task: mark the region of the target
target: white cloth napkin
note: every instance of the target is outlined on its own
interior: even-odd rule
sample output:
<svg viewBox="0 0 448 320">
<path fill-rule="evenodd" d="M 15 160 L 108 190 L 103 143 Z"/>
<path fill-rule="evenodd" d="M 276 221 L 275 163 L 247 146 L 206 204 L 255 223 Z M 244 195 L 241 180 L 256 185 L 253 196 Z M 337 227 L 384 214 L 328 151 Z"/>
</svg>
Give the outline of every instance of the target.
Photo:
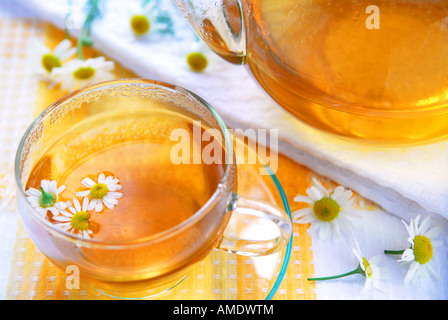
<svg viewBox="0 0 448 320">
<path fill-rule="evenodd" d="M 355 191 L 378 204 L 388 211 L 404 219 L 408 219 L 417 215 L 436 214 L 448 219 L 448 141 L 418 147 L 400 148 L 384 148 L 358 145 L 321 132 L 306 125 L 285 111 L 262 90 L 244 67 L 233 65 L 217 57 L 212 59 L 210 67 L 203 73 L 190 72 L 185 62 L 185 57 L 194 39 L 192 30 L 185 19 L 170 1 L 162 1 L 175 17 L 176 33 L 174 37 L 163 37 L 153 34 L 145 39 L 135 39 L 129 26 L 129 20 L 132 13 L 138 11 L 141 1 L 126 1 L 106 0 L 105 13 L 101 20 L 95 23 L 92 32 L 95 46 L 110 57 L 135 72 L 140 76 L 165 81 L 182 86 L 200 95 L 216 109 L 230 127 L 244 129 L 250 128 L 279 129 L 279 151 L 319 173 Z M 64 0 L 20 0 L 22 4 L 37 16 L 42 18 L 61 28 L 65 27 L 68 2 Z M 83 20 L 83 0 L 73 1 L 71 27 L 79 27 Z M 70 32 L 76 36 L 80 29 L 74 29 Z"/>
</svg>

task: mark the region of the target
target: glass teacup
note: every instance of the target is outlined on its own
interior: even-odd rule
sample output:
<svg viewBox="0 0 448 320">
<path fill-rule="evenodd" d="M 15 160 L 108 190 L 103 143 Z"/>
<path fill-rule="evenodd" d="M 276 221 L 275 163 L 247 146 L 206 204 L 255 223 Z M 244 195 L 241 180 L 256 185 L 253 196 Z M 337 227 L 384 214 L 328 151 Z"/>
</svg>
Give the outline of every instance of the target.
<svg viewBox="0 0 448 320">
<path fill-rule="evenodd" d="M 237 187 L 237 169 L 231 137 L 223 121 L 209 104 L 188 90 L 157 81 L 137 79 L 124 79 L 97 84 L 72 92 L 47 108 L 28 128 L 19 146 L 15 166 L 18 206 L 24 226 L 31 239 L 47 258 L 62 270 L 74 267 L 84 281 L 103 293 L 124 298 L 144 298 L 154 296 L 171 288 L 182 281 L 191 269 L 215 248 L 242 255 L 259 256 L 277 252 L 289 242 L 292 229 L 290 218 L 282 211 L 269 203 L 240 196 L 235 192 Z M 81 175 L 101 174 L 119 180 L 122 188 L 118 190 L 123 195 L 112 205 L 104 201 L 102 210 L 80 205 L 94 201 L 95 195 L 91 192 L 78 197 L 82 181 L 77 174 L 84 170 Z M 53 194 L 55 200 L 65 203 L 59 214 L 48 210 L 46 214 L 41 214 L 27 197 L 29 188 L 39 189 L 42 180 L 54 181 L 67 187 L 61 194 Z M 237 220 L 261 220 L 276 230 L 275 236 L 266 240 L 242 239 L 224 232 L 231 217 Z M 173 139 L 173 131 L 178 138 L 195 130 L 207 134 L 208 141 L 218 141 L 212 159 L 188 162 L 196 157 L 195 150 L 204 151 L 205 147 L 195 145 L 194 138 L 187 142 L 192 147 L 190 156 L 184 157 L 178 153 L 179 139 Z M 71 212 L 88 212 L 88 233 L 82 233 Z M 42 187 L 39 205 L 44 208 L 42 197 L 49 194 Z M 66 228 L 60 228 L 59 221 L 65 221 Z M 199 121 L 204 127 L 194 128 Z M 79 210 L 75 210 L 77 200 L 80 204 Z M 217 155 L 218 148 L 222 148 L 222 154 Z"/>
</svg>

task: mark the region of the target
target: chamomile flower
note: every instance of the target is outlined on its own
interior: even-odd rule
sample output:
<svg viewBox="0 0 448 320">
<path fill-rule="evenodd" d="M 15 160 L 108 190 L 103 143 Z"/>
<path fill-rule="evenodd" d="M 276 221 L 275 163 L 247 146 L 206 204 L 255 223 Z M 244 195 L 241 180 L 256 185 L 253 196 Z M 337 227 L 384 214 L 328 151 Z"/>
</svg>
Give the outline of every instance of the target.
<svg viewBox="0 0 448 320">
<path fill-rule="evenodd" d="M 66 39 L 62 41 L 52 50 L 46 46 L 40 41 L 35 39 L 30 42 L 30 49 L 36 57 L 35 62 L 34 73 L 38 76 L 43 80 L 50 81 L 50 86 L 55 84 L 54 80 L 51 76 L 51 73 L 54 68 L 58 68 L 62 67 L 64 62 L 68 59 L 73 57 L 76 53 L 76 48 L 71 46 L 70 40 Z"/>
<path fill-rule="evenodd" d="M 130 14 L 129 25 L 135 37 L 143 37 L 147 36 L 151 34 L 174 34 L 174 23 L 168 11 L 164 10 L 160 1 L 152 1 L 141 7 L 137 9 L 130 10 Z"/>
<path fill-rule="evenodd" d="M 73 90 L 94 83 L 111 79 L 115 76 L 111 73 L 114 67 L 114 62 L 105 60 L 105 58 L 101 56 L 101 57 L 92 58 L 85 60 L 76 59 L 67 62 L 62 67 L 54 68 L 51 73 L 51 76 L 55 82 L 60 83 L 63 90 Z"/>
<path fill-rule="evenodd" d="M 44 217 L 49 210 L 52 215 L 56 215 L 62 210 L 66 209 L 67 206 L 65 202 L 61 201 L 58 202 L 58 198 L 60 194 L 66 189 L 66 185 L 62 185 L 58 189 L 56 180 L 51 181 L 47 180 L 42 180 L 40 190 L 34 188 L 30 188 L 25 192 L 27 199 L 36 211 Z"/>
<path fill-rule="evenodd" d="M 118 179 L 111 176 L 106 177 L 104 173 L 98 175 L 97 182 L 88 177 L 84 178 L 81 182 L 87 189 L 76 193 L 77 196 L 82 197 L 88 196 L 91 200 L 89 207 L 89 211 L 95 209 L 96 212 L 101 212 L 103 209 L 103 203 L 108 209 L 113 209 L 118 202 L 118 199 L 124 195 L 116 190 L 121 190 L 121 186 Z"/>
<path fill-rule="evenodd" d="M 149 19 L 147 15 L 143 14 L 136 14 L 131 17 L 130 22 L 130 26 L 135 35 L 140 36 L 145 34 L 150 31 L 151 24 Z"/>
<path fill-rule="evenodd" d="M 441 245 L 440 241 L 435 240 L 442 230 L 442 225 L 431 227 L 431 220 L 430 216 L 425 218 L 419 226 L 420 216 L 416 216 L 415 220 L 411 219 L 409 226 L 402 220 L 409 234 L 408 242 L 410 243 L 410 248 L 403 250 L 385 250 L 385 254 L 401 254 L 401 258 L 398 262 L 403 262 L 409 264 L 409 268 L 405 277 L 404 284 L 414 284 L 419 279 L 426 281 L 432 277 L 439 280 L 439 276 L 434 267 L 433 258 L 434 253 L 433 248 Z"/>
<path fill-rule="evenodd" d="M 69 201 L 67 202 L 69 211 L 60 211 L 60 214 L 56 216 L 53 216 L 53 220 L 59 222 L 55 225 L 65 231 L 72 232 L 86 239 L 90 239 L 90 235 L 93 233 L 90 229 L 90 215 L 88 211 L 89 205 L 89 201 L 88 197 L 84 197 L 83 201 L 82 206 L 77 198 L 73 199 L 72 203 Z"/>
<path fill-rule="evenodd" d="M 219 72 L 220 62 L 221 62 L 220 57 L 213 52 L 213 51 L 197 34 L 193 34 L 191 41 L 185 43 L 183 46 L 179 46 L 176 50 L 178 55 L 182 56 L 185 65 L 189 70 L 197 73 L 201 73 L 207 69 L 209 70 L 213 68 L 212 72 Z"/>
<path fill-rule="evenodd" d="M 362 254 L 357 241 L 355 239 L 355 248 L 352 248 L 352 250 L 359 262 L 359 265 L 362 271 L 366 278 L 365 287 L 364 285 L 363 293 L 368 290 L 372 288 L 372 287 L 378 290 L 383 291 L 382 285 L 381 283 L 381 279 L 384 278 L 380 269 L 378 266 L 381 260 L 381 256 L 377 255 L 367 260 Z"/>
<path fill-rule="evenodd" d="M 380 256 L 375 256 L 368 260 L 363 256 L 359 248 L 359 243 L 355 240 L 356 247 L 351 249 L 358 260 L 359 263 L 356 269 L 345 273 L 333 276 L 322 277 L 314 278 L 308 278 L 309 281 L 320 281 L 336 279 L 341 278 L 355 274 L 360 274 L 366 277 L 366 281 L 362 293 L 364 293 L 372 287 L 379 290 L 383 290 L 380 280 L 382 278 L 382 273 L 377 265 L 380 260 Z"/>
<path fill-rule="evenodd" d="M 208 59 L 206 55 L 203 52 L 199 51 L 193 51 L 189 53 L 188 53 L 186 57 L 186 60 L 188 65 L 192 71 L 197 72 L 202 72 L 208 65 Z"/>
<path fill-rule="evenodd" d="M 293 199 L 297 202 L 304 202 L 310 205 L 306 208 L 298 210 L 293 213 L 293 222 L 303 224 L 312 223 L 308 231 L 311 232 L 318 229 L 320 238 L 324 240 L 329 238 L 334 233 L 337 237 L 341 232 L 349 235 L 354 226 L 351 219 L 359 217 L 353 205 L 352 191 L 348 190 L 341 186 L 336 187 L 333 191 L 326 189 L 317 179 L 313 178 L 312 186 L 306 190 L 308 196 L 298 195 Z"/>
</svg>

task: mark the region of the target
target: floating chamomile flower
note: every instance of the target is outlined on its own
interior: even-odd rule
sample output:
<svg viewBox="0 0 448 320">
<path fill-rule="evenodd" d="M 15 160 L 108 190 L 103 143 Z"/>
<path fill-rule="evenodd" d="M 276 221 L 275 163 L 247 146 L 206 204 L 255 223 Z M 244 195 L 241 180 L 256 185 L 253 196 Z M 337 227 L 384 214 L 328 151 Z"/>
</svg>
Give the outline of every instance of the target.
<svg viewBox="0 0 448 320">
<path fill-rule="evenodd" d="M 118 202 L 118 199 L 124 195 L 116 190 L 122 189 L 118 179 L 111 176 L 106 176 L 102 172 L 98 177 L 97 182 L 88 177 L 87 177 L 82 180 L 82 184 L 89 189 L 77 192 L 76 195 L 80 197 L 88 196 L 91 200 L 89 210 L 95 209 L 96 212 L 101 212 L 103 209 L 103 203 L 108 209 L 113 209 Z"/>
<path fill-rule="evenodd" d="M 313 178 L 312 186 L 306 190 L 308 196 L 298 195 L 293 199 L 297 202 L 304 202 L 309 204 L 309 207 L 295 211 L 293 214 L 293 222 L 303 224 L 312 223 L 308 231 L 312 233 L 315 229 L 319 229 L 319 237 L 322 239 L 327 239 L 334 233 L 337 237 L 341 232 L 349 234 L 353 228 L 352 219 L 359 217 L 353 204 L 352 192 L 341 186 L 336 187 L 333 192 L 326 189 L 317 179 Z"/>
<path fill-rule="evenodd" d="M 76 53 L 76 48 L 71 46 L 71 42 L 67 39 L 65 39 L 58 44 L 53 51 L 52 51 L 40 41 L 36 39 L 30 42 L 30 49 L 36 56 L 35 74 L 39 76 L 43 80 L 50 81 L 50 85 L 55 85 L 54 79 L 50 76 L 53 69 L 62 67 L 64 61 L 68 59 L 73 57 Z"/>
<path fill-rule="evenodd" d="M 313 278 L 308 278 L 309 281 L 320 281 L 336 279 L 341 278 L 355 274 L 360 274 L 366 277 L 366 281 L 362 293 L 363 293 L 372 288 L 383 291 L 382 286 L 380 281 L 383 277 L 379 267 L 376 265 L 380 260 L 380 256 L 375 256 L 368 260 L 362 254 L 359 248 L 359 243 L 355 240 L 356 248 L 352 248 L 352 250 L 359 262 L 359 264 L 357 268 L 349 272 L 338 275 L 325 277 Z"/>
<path fill-rule="evenodd" d="M 90 230 L 90 215 L 88 211 L 89 209 L 89 201 L 88 197 L 84 197 L 82 206 L 77 198 L 73 199 L 73 204 L 69 201 L 67 202 L 69 211 L 61 211 L 59 216 L 53 216 L 53 220 L 60 222 L 55 225 L 65 231 L 72 232 L 86 239 L 90 239 L 90 235 L 92 234 L 92 230 Z"/>
<path fill-rule="evenodd" d="M 69 61 L 59 68 L 54 68 L 51 75 L 55 82 L 60 83 L 63 90 L 72 90 L 94 83 L 111 79 L 115 76 L 109 71 L 112 71 L 114 67 L 114 62 L 105 60 L 105 58 L 101 56 L 101 57 L 92 58 L 85 60 L 80 60 L 78 59 Z"/>
<path fill-rule="evenodd" d="M 402 220 L 409 234 L 408 242 L 410 243 L 411 247 L 404 250 L 385 250 L 385 254 L 401 254 L 401 258 L 399 262 L 409 263 L 409 268 L 404 281 L 407 284 L 414 284 L 419 279 L 426 281 L 432 277 L 439 280 L 439 276 L 434 268 L 433 257 L 433 248 L 441 245 L 440 241 L 435 240 L 442 230 L 442 226 L 438 225 L 431 228 L 431 220 L 430 216 L 425 218 L 419 226 L 420 215 L 413 220 L 411 219 L 409 226 Z"/>
<path fill-rule="evenodd" d="M 56 181 L 42 180 L 40 190 L 34 188 L 30 188 L 25 192 L 27 199 L 36 211 L 43 216 L 45 216 L 49 210 L 53 215 L 57 215 L 60 211 L 66 209 L 67 205 L 63 202 L 58 202 L 58 196 L 66 189 L 66 185 L 62 185 L 58 189 Z"/>
</svg>

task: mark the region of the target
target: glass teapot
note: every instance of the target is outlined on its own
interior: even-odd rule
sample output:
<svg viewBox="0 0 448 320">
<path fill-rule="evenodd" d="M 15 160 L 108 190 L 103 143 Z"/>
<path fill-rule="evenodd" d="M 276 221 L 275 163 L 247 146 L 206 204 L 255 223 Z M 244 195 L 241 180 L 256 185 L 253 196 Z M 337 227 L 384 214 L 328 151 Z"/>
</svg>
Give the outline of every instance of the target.
<svg viewBox="0 0 448 320">
<path fill-rule="evenodd" d="M 316 128 L 361 142 L 385 145 L 405 145 L 426 143 L 448 137 L 448 0 L 442 0 L 375 0 L 175 0 L 176 4 L 202 39 L 223 58 L 233 63 L 247 65 L 258 82 L 280 105 L 298 118 Z"/>
</svg>

